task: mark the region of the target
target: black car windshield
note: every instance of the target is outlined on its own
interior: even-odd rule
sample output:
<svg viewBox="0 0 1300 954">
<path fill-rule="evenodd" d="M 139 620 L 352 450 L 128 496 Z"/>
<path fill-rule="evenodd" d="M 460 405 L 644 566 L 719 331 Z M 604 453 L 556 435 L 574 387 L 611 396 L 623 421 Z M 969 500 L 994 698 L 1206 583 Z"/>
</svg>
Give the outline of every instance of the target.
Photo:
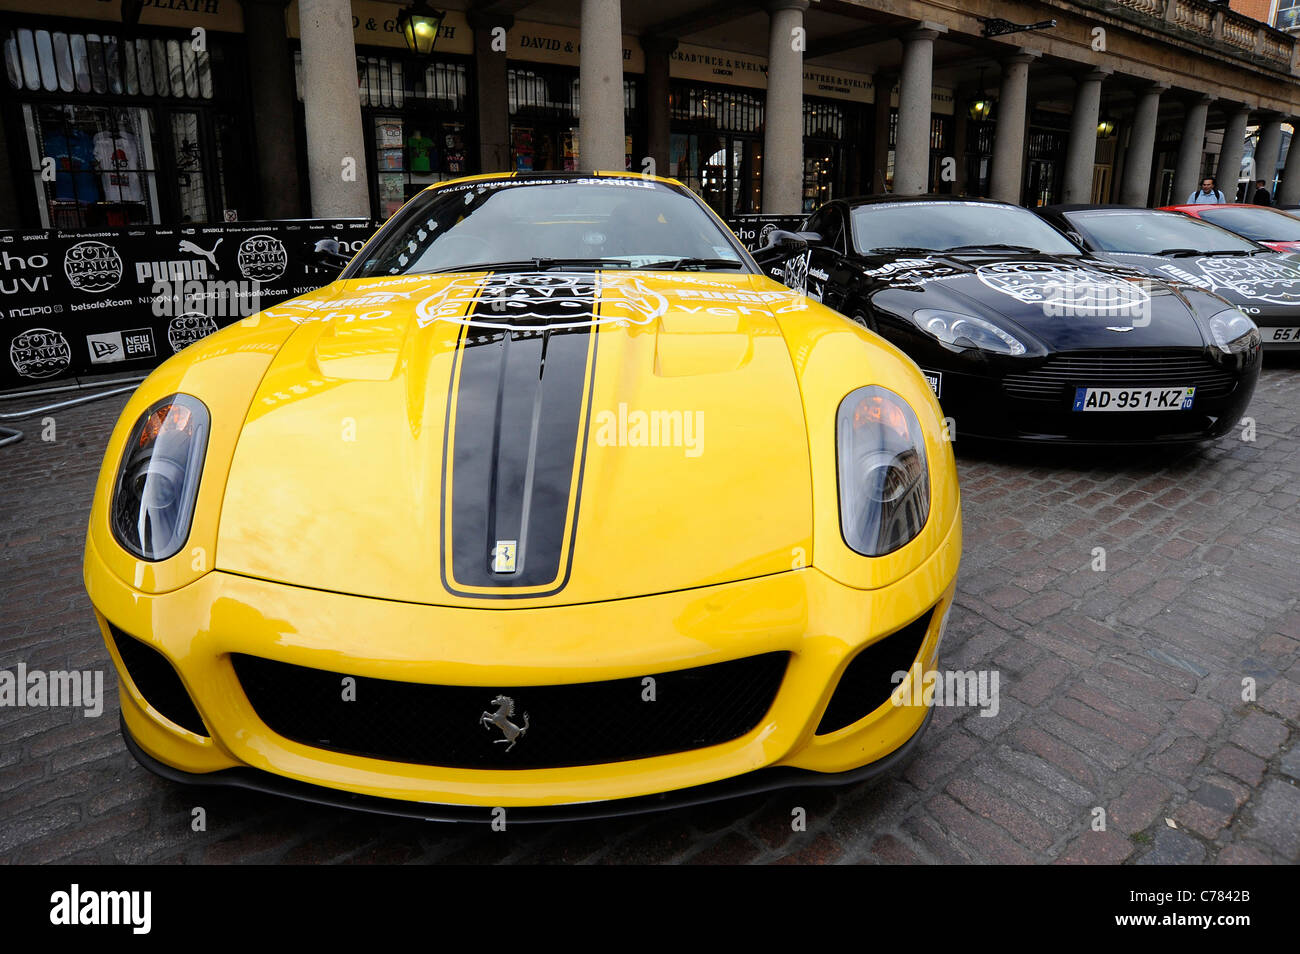
<svg viewBox="0 0 1300 954">
<path fill-rule="evenodd" d="M 1203 252 L 1238 251 L 1249 253 L 1259 249 L 1258 245 L 1219 227 L 1179 213 L 1144 210 L 1099 210 L 1065 213 L 1067 220 L 1104 251 L 1120 253 L 1157 254 L 1171 250 L 1189 249 Z"/>
<path fill-rule="evenodd" d="M 1206 209 L 1199 214 L 1208 221 L 1258 241 L 1300 241 L 1300 220 L 1284 213 L 1265 208 L 1235 207 Z"/>
<path fill-rule="evenodd" d="M 506 178 L 463 182 L 419 194 L 402 211 L 345 277 L 369 277 L 512 267 L 563 268 L 708 269 L 752 272 L 749 258 L 732 234 L 718 223 L 695 198 L 682 188 L 648 179 L 612 177 L 567 177 L 542 179 Z"/>
<path fill-rule="evenodd" d="M 863 252 L 909 249 L 938 252 L 956 249 L 975 251 L 985 248 L 1036 251 L 1048 254 L 1079 255 L 1081 250 L 1032 212 L 1015 206 L 956 201 L 885 202 L 860 205 L 852 210 L 852 226 L 855 245 Z"/>
</svg>

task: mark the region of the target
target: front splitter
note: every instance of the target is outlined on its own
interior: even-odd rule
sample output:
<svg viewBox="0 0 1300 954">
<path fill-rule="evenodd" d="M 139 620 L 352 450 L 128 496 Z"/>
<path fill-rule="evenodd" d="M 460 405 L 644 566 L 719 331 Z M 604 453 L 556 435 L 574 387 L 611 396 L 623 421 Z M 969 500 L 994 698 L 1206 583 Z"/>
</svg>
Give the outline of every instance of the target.
<svg viewBox="0 0 1300 954">
<path fill-rule="evenodd" d="M 780 790 L 849 785 L 873 779 L 905 764 L 913 755 L 935 712 L 932 707 L 915 733 L 898 749 L 867 765 L 841 773 L 824 773 L 788 767 L 766 768 L 709 784 L 658 794 L 556 806 L 512 807 L 505 812 L 509 824 L 531 824 L 581 821 L 630 816 L 685 808 Z M 170 767 L 149 755 L 137 744 L 122 718 L 120 728 L 129 751 L 143 767 L 164 778 L 181 784 L 240 788 L 336 808 L 432 822 L 492 824 L 501 817 L 491 807 L 425 803 L 358 794 L 311 785 L 252 768 L 232 768 L 209 773 L 189 773 Z"/>
</svg>

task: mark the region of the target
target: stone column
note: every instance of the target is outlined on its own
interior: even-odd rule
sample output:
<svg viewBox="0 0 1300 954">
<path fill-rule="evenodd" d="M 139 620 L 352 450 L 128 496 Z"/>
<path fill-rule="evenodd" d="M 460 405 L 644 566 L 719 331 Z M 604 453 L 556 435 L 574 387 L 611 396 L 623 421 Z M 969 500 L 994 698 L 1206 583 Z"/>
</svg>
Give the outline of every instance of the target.
<svg viewBox="0 0 1300 954">
<path fill-rule="evenodd" d="M 671 56 L 678 46 L 677 38 L 659 36 L 643 36 L 640 40 L 645 56 L 647 135 L 647 155 L 654 163 L 653 173 L 662 176 L 670 176 L 669 159 L 671 138 L 670 93 L 670 68 Z M 641 171 L 640 163 L 634 162 L 635 171 Z"/>
<path fill-rule="evenodd" d="M 493 31 L 499 28 L 507 31 L 513 27 L 513 16 L 478 13 L 471 10 L 467 16 L 473 33 L 476 82 L 480 173 L 511 171 L 507 54 L 506 50 L 493 50 Z"/>
<path fill-rule="evenodd" d="M 1206 119 L 1211 98 L 1206 95 L 1187 101 L 1173 186 L 1175 203 L 1184 203 L 1190 194 L 1198 189 L 1202 174 Z"/>
<path fill-rule="evenodd" d="M 874 95 L 873 118 L 873 158 L 870 182 L 865 191 L 869 194 L 877 194 L 886 192 L 888 166 L 889 138 L 892 92 L 897 80 L 896 73 L 878 72 L 872 76 Z"/>
<path fill-rule="evenodd" d="M 313 217 L 367 217 L 371 215 L 364 145 L 364 135 L 355 65 L 356 59 L 349 0 L 299 0 L 299 11 L 308 166 Z"/>
<path fill-rule="evenodd" d="M 296 85 L 293 60 L 286 33 L 285 14 L 289 0 L 242 0 L 250 79 L 249 85 L 261 203 L 259 217 L 272 219 L 295 218 L 302 216 L 295 115 Z"/>
<path fill-rule="evenodd" d="M 894 191 L 902 195 L 923 194 L 929 189 L 931 119 L 932 115 L 933 55 L 934 40 L 947 29 L 937 24 L 923 23 L 920 28 L 905 35 L 900 82 L 899 105 L 895 151 Z"/>
<path fill-rule="evenodd" d="M 799 214 L 802 210 L 803 146 L 803 38 L 804 12 L 809 5 L 808 0 L 771 0 L 767 7 L 769 14 L 769 47 L 762 176 L 762 209 L 765 214 Z M 797 34 L 802 41 L 796 43 Z"/>
<path fill-rule="evenodd" d="M 1166 84 L 1153 84 L 1142 91 L 1138 99 L 1132 121 L 1130 140 L 1127 150 L 1120 195 L 1121 204 L 1146 208 L 1149 199 L 1151 176 L 1157 132 L 1159 106 L 1161 94 L 1170 87 Z"/>
<path fill-rule="evenodd" d="M 1300 120 L 1293 118 L 1289 121 L 1293 128 L 1282 177 L 1276 194 L 1276 203 L 1290 205 L 1300 204 Z"/>
<path fill-rule="evenodd" d="M 623 76 L 623 54 L 620 0 L 582 0 L 581 15 L 579 159 L 581 169 L 591 171 L 602 170 L 621 171 L 626 167 Z"/>
<path fill-rule="evenodd" d="M 997 106 L 997 119 L 990 176 L 990 197 L 1002 201 L 1019 204 L 1022 200 L 1029 64 L 1040 54 L 1020 53 L 1006 58 L 1002 65 L 1002 78 Z"/>
<path fill-rule="evenodd" d="M 1229 202 L 1235 202 L 1244 149 L 1245 136 L 1249 118 L 1249 108 L 1239 104 L 1229 104 L 1229 115 L 1224 128 L 1223 142 L 1216 170 L 1216 185 L 1222 191 Z"/>
<path fill-rule="evenodd" d="M 1109 70 L 1093 70 L 1082 76 L 1077 85 L 1063 180 L 1063 203 L 1086 203 L 1091 201 L 1102 83 L 1109 74 Z"/>
<path fill-rule="evenodd" d="M 1281 142 L 1280 118 L 1274 113 L 1261 121 L 1258 141 L 1255 153 L 1256 165 L 1256 179 L 1265 179 L 1271 192 L 1274 175 L 1280 152 Z M 1252 184 L 1247 191 L 1248 200 L 1253 194 L 1256 187 Z"/>
</svg>

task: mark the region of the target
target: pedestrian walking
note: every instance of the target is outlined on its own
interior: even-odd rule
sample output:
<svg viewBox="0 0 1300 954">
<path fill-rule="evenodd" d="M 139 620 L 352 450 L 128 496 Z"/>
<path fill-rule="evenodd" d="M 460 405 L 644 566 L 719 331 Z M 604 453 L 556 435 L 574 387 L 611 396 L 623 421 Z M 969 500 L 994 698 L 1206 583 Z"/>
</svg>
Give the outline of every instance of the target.
<svg viewBox="0 0 1300 954">
<path fill-rule="evenodd" d="M 1225 202 L 1223 193 L 1216 188 L 1213 178 L 1206 177 L 1202 182 L 1200 189 L 1190 195 L 1185 204 L 1220 204 Z"/>
</svg>

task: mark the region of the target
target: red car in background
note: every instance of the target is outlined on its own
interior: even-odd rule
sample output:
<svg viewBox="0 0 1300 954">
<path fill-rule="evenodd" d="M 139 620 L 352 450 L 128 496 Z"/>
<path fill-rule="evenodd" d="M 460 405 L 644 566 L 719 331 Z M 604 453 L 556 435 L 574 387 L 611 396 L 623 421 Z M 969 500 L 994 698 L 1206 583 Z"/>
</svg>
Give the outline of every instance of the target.
<svg viewBox="0 0 1300 954">
<path fill-rule="evenodd" d="M 1168 211 L 1176 211 L 1200 218 L 1281 252 L 1300 252 L 1300 218 L 1271 207 L 1242 204 L 1200 204 L 1196 205 L 1175 205 L 1162 208 Z"/>
</svg>

